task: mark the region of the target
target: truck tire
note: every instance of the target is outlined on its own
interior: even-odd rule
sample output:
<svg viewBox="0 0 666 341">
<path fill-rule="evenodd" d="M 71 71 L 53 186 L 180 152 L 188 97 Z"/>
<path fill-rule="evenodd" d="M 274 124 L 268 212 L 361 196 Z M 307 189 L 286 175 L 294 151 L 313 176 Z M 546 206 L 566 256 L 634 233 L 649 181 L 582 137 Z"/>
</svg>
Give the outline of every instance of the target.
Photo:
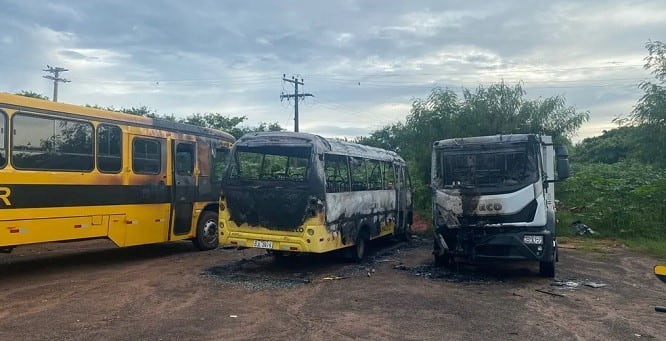
<svg viewBox="0 0 666 341">
<path fill-rule="evenodd" d="M 192 240 L 195 247 L 201 251 L 211 250 L 217 248 L 219 244 L 218 214 L 217 212 L 211 211 L 203 211 L 199 218 L 196 231 L 196 237 Z"/>
<path fill-rule="evenodd" d="M 552 278 L 555 277 L 555 260 L 548 262 L 540 262 L 539 267 L 539 272 L 542 277 Z"/>
</svg>

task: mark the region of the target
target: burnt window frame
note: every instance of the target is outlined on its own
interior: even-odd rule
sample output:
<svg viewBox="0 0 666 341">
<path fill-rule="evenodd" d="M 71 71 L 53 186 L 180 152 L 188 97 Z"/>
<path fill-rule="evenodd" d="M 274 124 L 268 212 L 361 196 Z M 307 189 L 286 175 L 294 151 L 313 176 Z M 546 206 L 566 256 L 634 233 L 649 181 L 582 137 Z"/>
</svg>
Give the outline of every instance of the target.
<svg viewBox="0 0 666 341">
<path fill-rule="evenodd" d="M 218 185 L 223 182 L 227 172 L 227 169 L 231 160 L 231 147 L 222 140 L 217 140 L 213 139 L 210 143 L 209 161 L 211 168 L 209 173 L 210 175 L 210 183 Z M 226 150 L 226 156 L 224 160 L 224 167 L 221 169 L 219 175 L 216 171 L 216 166 L 215 159 L 217 156 L 218 150 Z"/>
<path fill-rule="evenodd" d="M 383 167 L 383 175 L 384 187 L 382 187 L 386 190 L 395 190 L 397 186 L 396 175 L 395 167 L 393 162 L 391 161 L 382 161 Z M 392 187 L 388 187 L 390 182 Z M 391 175 L 391 179 L 389 179 L 389 174 Z M 391 181 L 388 180 L 393 180 Z"/>
<path fill-rule="evenodd" d="M 374 159 L 365 158 L 366 166 L 367 190 L 383 190 L 385 186 L 384 185 L 384 178 L 382 166 L 383 161 Z M 379 173 L 378 178 L 379 182 L 373 182 L 371 178 L 376 169 Z M 373 164 L 377 166 L 372 169 Z M 376 185 L 378 184 L 380 186 L 372 186 L 373 184 Z"/>
<path fill-rule="evenodd" d="M 9 161 L 9 127 L 8 122 L 9 124 L 9 118 L 5 111 L 0 110 L 0 118 L 4 120 L 4 124 L 0 125 L 0 129 L 2 129 L 3 135 L 2 141 L 4 148 L 5 155 L 3 156 L 4 160 L 0 165 L 0 169 L 4 169 L 8 165 Z"/>
<path fill-rule="evenodd" d="M 132 139 L 131 148 L 132 172 L 138 175 L 157 175 L 162 174 L 163 168 L 162 141 L 161 139 L 149 137 L 137 136 Z M 158 161 L 159 168 L 157 172 L 140 172 L 136 171 L 134 159 L 135 159 L 134 153 L 135 151 L 135 142 L 140 140 L 157 143 L 158 147 L 158 152 L 157 154 L 159 158 Z"/>
<path fill-rule="evenodd" d="M 95 166 L 97 170 L 101 173 L 110 174 L 117 174 L 122 172 L 124 164 L 123 156 L 124 156 L 123 150 L 124 145 L 123 138 L 124 140 L 124 135 L 123 131 L 121 127 L 117 125 L 103 123 L 99 124 L 95 130 Z M 99 166 L 99 139 L 101 135 L 99 133 L 99 129 L 103 127 L 107 127 L 116 128 L 120 131 L 120 168 L 116 171 L 109 171 L 101 170 Z"/>
<path fill-rule="evenodd" d="M 349 168 L 351 187 L 351 192 L 366 191 L 370 190 L 369 187 L 367 164 L 367 158 L 361 157 L 349 156 L 348 162 Z M 354 170 L 352 165 L 354 160 L 358 160 L 362 162 L 363 166 L 364 173 L 364 177 L 363 188 L 355 187 L 353 185 L 360 183 L 354 181 Z"/>
<path fill-rule="evenodd" d="M 92 161 L 90 169 L 68 169 L 46 168 L 39 168 L 17 167 L 14 162 L 15 161 L 13 155 L 11 155 L 11 164 L 14 169 L 22 171 L 47 171 L 66 172 L 87 173 L 91 173 L 95 168 L 95 154 L 96 130 L 92 122 L 92 121 L 77 119 L 66 118 L 57 114 L 53 115 L 35 114 L 30 112 L 18 111 L 11 116 L 11 126 L 12 128 L 10 134 L 5 135 L 11 135 L 9 142 L 11 146 L 11 152 L 14 153 L 15 131 L 15 119 L 18 117 L 29 117 L 47 120 L 58 120 L 86 124 L 90 127 L 91 135 L 91 153 Z M 9 151 L 9 144 L 7 148 Z"/>
<path fill-rule="evenodd" d="M 326 187 L 325 189 L 326 193 L 345 193 L 352 192 L 351 187 L 351 178 L 350 161 L 348 155 L 329 153 L 325 153 L 323 162 Z M 327 164 L 329 157 L 338 158 L 344 161 L 346 172 L 346 187 L 344 191 L 329 191 L 329 181 L 328 174 L 326 174 Z"/>
<path fill-rule="evenodd" d="M 175 146 L 174 159 L 174 171 L 175 175 L 180 176 L 194 176 L 196 167 L 197 159 L 197 144 L 193 141 L 176 141 Z M 180 168 L 181 165 L 178 161 L 178 153 L 186 153 L 190 154 L 191 151 L 190 165 L 189 169 L 187 169 L 185 173 L 182 173 L 183 169 Z M 177 151 L 182 146 L 187 146 L 192 149 L 188 151 Z"/>
</svg>

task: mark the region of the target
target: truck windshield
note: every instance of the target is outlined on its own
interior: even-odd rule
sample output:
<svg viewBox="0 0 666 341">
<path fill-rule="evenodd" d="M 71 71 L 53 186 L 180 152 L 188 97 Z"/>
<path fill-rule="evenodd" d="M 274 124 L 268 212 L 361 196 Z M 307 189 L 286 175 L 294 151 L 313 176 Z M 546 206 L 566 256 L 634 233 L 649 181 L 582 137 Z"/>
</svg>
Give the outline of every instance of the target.
<svg viewBox="0 0 666 341">
<path fill-rule="evenodd" d="M 449 149 L 440 149 L 437 153 L 437 174 L 435 185 L 439 188 L 508 188 L 521 187 L 534 182 L 539 178 L 536 146 L 529 144 L 515 144 L 510 146 L 498 146 L 488 145 Z"/>
<path fill-rule="evenodd" d="M 231 179 L 250 180 L 295 181 L 306 181 L 308 177 L 309 162 L 311 153 L 311 147 L 289 146 L 278 146 L 250 147 L 238 146 L 234 152 L 230 175 Z"/>
</svg>

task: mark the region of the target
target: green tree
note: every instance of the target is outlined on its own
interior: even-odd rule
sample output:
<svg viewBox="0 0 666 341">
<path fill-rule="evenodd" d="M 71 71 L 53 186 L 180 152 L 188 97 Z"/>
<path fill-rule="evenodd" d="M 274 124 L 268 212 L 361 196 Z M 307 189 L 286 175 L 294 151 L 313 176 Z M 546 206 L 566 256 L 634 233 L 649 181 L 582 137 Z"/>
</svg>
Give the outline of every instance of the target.
<svg viewBox="0 0 666 341">
<path fill-rule="evenodd" d="M 46 96 L 36 92 L 25 90 L 23 90 L 16 93 L 14 94 L 21 96 L 40 99 L 46 100 L 49 100 L 49 97 Z"/>
<path fill-rule="evenodd" d="M 655 163 L 663 166 L 666 165 L 666 154 L 662 153 L 666 145 L 666 44 L 659 41 L 650 41 L 645 45 L 649 55 L 645 58 L 645 69 L 649 70 L 655 77 L 655 81 L 643 81 L 638 87 L 645 92 L 640 99 L 632 112 L 632 121 L 644 129 L 643 140 L 641 141 L 645 155 L 644 160 L 651 163 Z"/>
<path fill-rule="evenodd" d="M 566 105 L 565 99 L 561 95 L 547 98 L 529 99 L 525 98 L 526 94 L 520 83 L 512 86 L 503 82 L 486 87 L 479 87 L 475 90 L 463 89 L 461 97 L 449 89 L 434 88 L 426 99 L 415 99 L 412 103 L 412 108 L 404 123 L 393 124 L 371 133 L 369 137 L 358 138 L 356 142 L 396 151 L 406 159 L 412 168 L 412 177 L 417 187 L 416 204 L 422 209 L 429 208 L 429 193 L 427 189 L 430 175 L 430 155 L 431 145 L 434 141 L 448 138 L 519 133 L 535 133 L 552 135 L 557 142 L 570 144 L 570 138 L 589 117 L 589 113 L 577 111 L 574 107 Z"/>
</svg>

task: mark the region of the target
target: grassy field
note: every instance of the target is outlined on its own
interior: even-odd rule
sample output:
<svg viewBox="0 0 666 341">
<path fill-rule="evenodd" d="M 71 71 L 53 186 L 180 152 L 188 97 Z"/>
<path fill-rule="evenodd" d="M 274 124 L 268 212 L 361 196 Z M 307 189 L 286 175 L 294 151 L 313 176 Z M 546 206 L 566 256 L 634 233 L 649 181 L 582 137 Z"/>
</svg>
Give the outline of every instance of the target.
<svg viewBox="0 0 666 341">
<path fill-rule="evenodd" d="M 573 221 L 581 221 L 595 231 L 595 235 L 582 237 L 592 243 L 596 240 L 605 240 L 619 241 L 634 250 L 666 259 L 666 170 L 660 169 L 637 163 L 624 161 L 615 164 L 589 163 L 575 164 L 573 168 L 573 176 L 556 188 L 556 196 L 558 200 L 558 235 L 565 237 L 573 235 L 570 226 Z"/>
</svg>

